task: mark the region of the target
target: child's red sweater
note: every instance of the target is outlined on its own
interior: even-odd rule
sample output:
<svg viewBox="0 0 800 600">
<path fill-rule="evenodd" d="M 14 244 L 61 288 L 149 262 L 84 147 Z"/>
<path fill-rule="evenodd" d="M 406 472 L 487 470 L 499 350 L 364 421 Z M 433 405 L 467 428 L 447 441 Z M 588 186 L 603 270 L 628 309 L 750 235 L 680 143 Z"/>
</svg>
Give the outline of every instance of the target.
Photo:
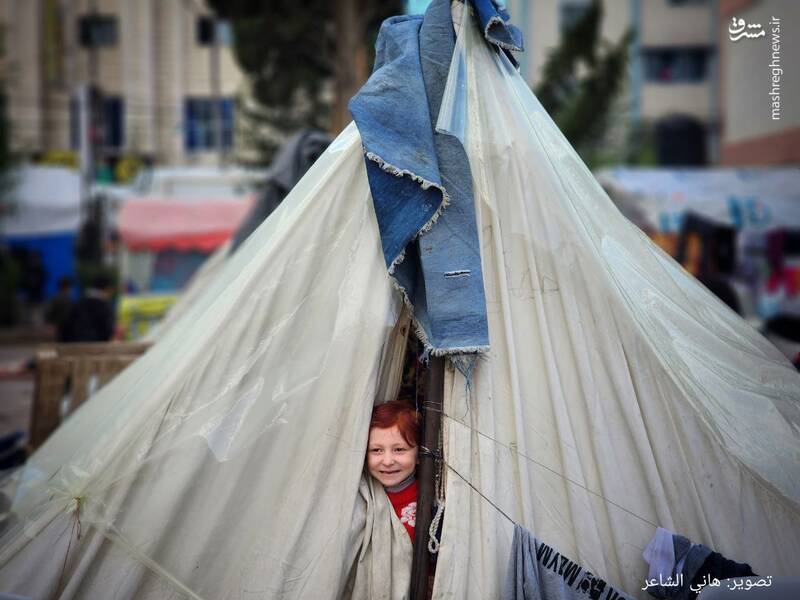
<svg viewBox="0 0 800 600">
<path fill-rule="evenodd" d="M 418 486 L 416 478 L 409 486 L 402 490 L 397 492 L 390 492 L 387 488 L 386 493 L 397 515 L 405 527 L 412 541 L 414 541 L 417 502 L 417 494 Z"/>
</svg>

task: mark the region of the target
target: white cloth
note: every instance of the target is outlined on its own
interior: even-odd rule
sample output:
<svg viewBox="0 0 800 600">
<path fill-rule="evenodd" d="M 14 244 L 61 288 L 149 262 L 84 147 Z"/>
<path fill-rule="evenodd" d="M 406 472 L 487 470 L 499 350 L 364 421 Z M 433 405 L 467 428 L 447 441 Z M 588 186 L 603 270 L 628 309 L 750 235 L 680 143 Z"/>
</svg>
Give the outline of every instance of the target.
<svg viewBox="0 0 800 600">
<path fill-rule="evenodd" d="M 649 564 L 648 579 L 660 579 L 666 581 L 668 577 L 671 577 L 675 569 L 675 555 L 673 539 L 673 532 L 659 527 L 643 553 L 643 559 Z"/>
<path fill-rule="evenodd" d="M 499 598 L 514 529 L 490 501 L 516 522 L 614 586 L 643 598 L 647 566 L 641 555 L 658 525 L 675 531 L 760 571 L 784 576 L 800 570 L 800 377 L 778 351 L 661 251 L 619 213 L 503 55 L 493 54 L 475 37 L 461 35 L 450 76 L 458 93 L 445 128 L 458 132 L 459 110 L 472 170 L 478 212 L 491 344 L 489 356 L 477 365 L 468 397 L 462 376 L 447 369 L 444 415 L 447 474 L 447 505 L 433 598 Z"/>
<path fill-rule="evenodd" d="M 172 598 L 237 599 L 245 597 L 320 598 L 341 596 L 347 585 L 355 585 L 355 598 L 380 597 L 399 599 L 407 594 L 410 547 L 403 525 L 370 514 L 393 514 L 384 493 L 360 486 L 372 403 L 397 386 L 407 332 L 395 329 L 403 306 L 387 278 L 357 131 L 352 126 L 343 133 L 271 217 L 228 261 L 206 290 L 149 351 L 71 416 L 26 464 L 14 503 L 15 521 L 0 538 L 0 590 L 42 598 L 54 597 L 61 580 L 61 598 Z M 403 534 L 392 539 L 386 523 Z M 389 593 L 372 595 L 377 586 Z M 77 540 L 78 514 L 82 536 Z"/>
<path fill-rule="evenodd" d="M 657 525 L 664 526 L 773 576 L 797 572 L 800 553 L 800 377 L 774 348 L 666 256 L 621 216 L 504 58 L 470 41 L 474 27 L 463 27 L 451 80 L 460 93 L 479 221 L 491 349 L 475 368 L 471 387 L 449 366 L 445 373 L 444 429 L 447 502 L 433 598 L 499 598 L 514 530 L 496 508 L 618 589 L 639 590 L 648 570 L 641 554 Z M 0 591 L 43 598 L 72 598 L 160 599 L 337 598 L 352 586 L 356 598 L 379 592 L 395 599 L 404 595 L 408 551 L 385 526 L 368 529 L 370 495 L 361 482 L 371 408 L 397 384 L 405 335 L 396 328 L 402 305 L 386 274 L 358 134 L 351 126 L 328 149 L 271 217 L 231 257 L 203 293 L 148 352 L 80 408 L 28 461 L 13 507 L 15 521 L 0 538 Z M 372 556 L 362 554 L 367 537 Z"/>
</svg>

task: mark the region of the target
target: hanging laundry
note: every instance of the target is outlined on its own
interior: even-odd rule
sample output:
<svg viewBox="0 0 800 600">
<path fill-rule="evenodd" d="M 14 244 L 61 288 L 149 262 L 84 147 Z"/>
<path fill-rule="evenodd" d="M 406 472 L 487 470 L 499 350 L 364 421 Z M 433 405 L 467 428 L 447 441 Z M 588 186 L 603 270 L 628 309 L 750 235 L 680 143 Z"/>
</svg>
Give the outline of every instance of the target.
<svg viewBox="0 0 800 600">
<path fill-rule="evenodd" d="M 711 552 L 708 557 L 696 573 L 692 579 L 689 587 L 697 589 L 713 579 L 722 580 L 734 577 L 739 577 L 752 576 L 756 575 L 749 564 L 745 563 L 738 563 L 725 557 L 717 552 Z M 697 599 L 698 593 L 688 589 L 688 594 L 679 597 L 691 600 Z"/>
<path fill-rule="evenodd" d="M 659 527 L 643 553 L 644 560 L 649 564 L 648 579 L 665 579 L 672 576 L 675 570 L 676 560 L 676 551 L 673 541 L 673 532 L 663 528 Z"/>
<path fill-rule="evenodd" d="M 700 544 L 693 544 L 688 538 L 663 528 L 659 527 L 643 554 L 644 560 L 649 563 L 648 581 L 658 580 L 659 585 L 647 585 L 647 592 L 656 598 L 669 599 L 687 598 L 683 591 L 689 591 L 689 584 L 712 551 L 708 548 Z M 678 587 L 672 583 L 678 581 L 682 583 Z M 664 556 L 672 556 L 672 561 L 667 560 Z M 662 586 L 661 582 L 670 582 Z"/>
<path fill-rule="evenodd" d="M 539 541 L 527 530 L 516 523 L 508 570 L 502 597 L 509 600 L 628 600 L 633 597 L 622 592 L 546 544 Z"/>
<path fill-rule="evenodd" d="M 749 564 L 741 564 L 726 558 L 720 554 L 701 544 L 694 544 L 687 538 L 681 535 L 659 527 L 643 553 L 644 560 L 649 563 L 648 582 L 658 581 L 658 585 L 646 584 L 646 590 L 652 597 L 674 600 L 692 600 L 698 596 L 697 590 L 705 583 L 714 579 L 722 580 L 731 577 L 755 575 Z M 668 542 L 672 545 L 672 556 L 675 561 L 670 561 L 670 553 L 668 549 Z M 661 582 L 669 582 L 666 586 Z"/>
</svg>

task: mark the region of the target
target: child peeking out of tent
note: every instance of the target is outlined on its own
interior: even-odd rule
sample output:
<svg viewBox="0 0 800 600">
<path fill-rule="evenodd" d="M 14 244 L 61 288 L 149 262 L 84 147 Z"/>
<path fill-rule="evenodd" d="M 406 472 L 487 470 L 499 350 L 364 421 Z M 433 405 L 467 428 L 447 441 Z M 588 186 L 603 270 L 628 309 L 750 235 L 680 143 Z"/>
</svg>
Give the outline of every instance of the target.
<svg viewBox="0 0 800 600">
<path fill-rule="evenodd" d="M 370 424 L 366 463 L 369 474 L 382 485 L 398 517 L 407 530 L 412 541 L 414 540 L 418 488 L 415 476 L 418 454 L 418 444 L 420 433 L 420 416 L 409 403 L 401 400 L 394 400 L 375 406 Z"/>
</svg>

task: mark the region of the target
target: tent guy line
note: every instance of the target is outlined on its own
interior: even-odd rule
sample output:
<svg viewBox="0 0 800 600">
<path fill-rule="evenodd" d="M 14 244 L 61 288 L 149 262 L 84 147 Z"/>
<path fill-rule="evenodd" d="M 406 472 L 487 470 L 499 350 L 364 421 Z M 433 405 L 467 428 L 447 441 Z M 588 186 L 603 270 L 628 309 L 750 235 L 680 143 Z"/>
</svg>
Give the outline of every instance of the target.
<svg viewBox="0 0 800 600">
<path fill-rule="evenodd" d="M 73 536 L 80 540 L 82 533 L 82 524 L 80 518 L 80 512 L 81 504 L 78 498 L 75 513 L 75 519 L 73 522 L 70 533 L 69 540 L 65 554 L 64 560 L 56 589 L 57 591 L 57 597 L 63 591 L 64 577 L 66 573 L 67 563 L 72 543 Z"/>
<path fill-rule="evenodd" d="M 475 428 L 470 426 L 456 418 L 452 417 L 443 411 L 439 411 L 443 416 L 488 440 L 493 442 L 507 450 L 511 453 L 527 460 L 551 472 L 555 475 L 597 497 L 645 523 L 658 529 L 659 525 L 615 502 L 595 491 L 536 460 Z M 515 525 L 518 524 L 512 519 L 479 490 L 459 473 L 443 458 L 442 459 L 447 467 L 453 471 L 462 479 L 477 493 L 485 499 Z M 435 410 L 432 407 L 428 410 Z"/>
<path fill-rule="evenodd" d="M 449 463 L 446 460 L 441 461 L 469 487 L 481 497 L 504 517 L 513 525 L 517 525 L 517 522 L 513 519 L 477 488 L 465 477 Z"/>
</svg>

